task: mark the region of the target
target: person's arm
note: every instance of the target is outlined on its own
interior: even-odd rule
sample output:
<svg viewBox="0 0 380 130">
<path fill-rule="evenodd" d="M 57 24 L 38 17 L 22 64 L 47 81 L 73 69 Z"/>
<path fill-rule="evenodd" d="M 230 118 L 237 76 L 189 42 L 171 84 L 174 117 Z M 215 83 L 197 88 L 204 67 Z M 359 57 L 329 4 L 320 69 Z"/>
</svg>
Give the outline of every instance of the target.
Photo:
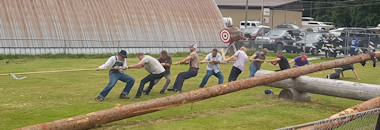
<svg viewBox="0 0 380 130">
<path fill-rule="evenodd" d="M 210 60 L 210 56 L 208 56 L 211 54 L 206 55 L 205 59 L 200 62 L 201 64 L 204 63 L 209 63 L 213 61 Z"/>
<path fill-rule="evenodd" d="M 163 66 L 166 67 L 170 67 L 172 63 L 172 61 L 171 57 L 167 57 L 168 59 L 168 63 L 164 63 Z"/>
<path fill-rule="evenodd" d="M 342 77 L 344 77 L 343 70 L 341 73 Z"/>
<path fill-rule="evenodd" d="M 352 70 L 357 80 L 361 80 L 358 76 L 356 70 L 354 69 Z"/>
<path fill-rule="evenodd" d="M 249 59 L 250 62 L 252 62 L 256 56 L 256 53 L 252 55 Z"/>
<path fill-rule="evenodd" d="M 140 62 L 134 65 L 130 65 L 122 68 L 125 70 L 128 69 L 136 68 L 140 68 L 144 66 L 145 64 L 145 62 L 144 61 L 140 61 Z"/>
<path fill-rule="evenodd" d="M 307 64 L 306 62 L 306 64 L 310 65 L 310 62 L 306 59 Z"/>
<path fill-rule="evenodd" d="M 269 63 L 273 63 L 271 64 L 276 65 L 278 62 L 279 60 L 280 62 L 281 58 L 275 58 L 277 59 L 266 61 Z"/>
<path fill-rule="evenodd" d="M 188 64 L 188 60 L 189 61 L 192 59 L 191 56 L 189 56 L 184 59 L 184 60 L 177 62 L 173 63 L 176 65 L 183 64 Z"/>
<path fill-rule="evenodd" d="M 293 59 L 289 61 L 289 64 L 291 64 L 296 60 Z"/>
<path fill-rule="evenodd" d="M 106 62 L 106 63 L 102 65 L 97 68 L 97 71 L 100 71 L 102 69 L 106 69 L 112 67 L 113 64 L 115 64 L 116 60 L 114 57 L 110 57 Z M 115 69 L 118 69 L 118 66 L 115 66 Z"/>
<path fill-rule="evenodd" d="M 224 60 L 225 61 L 227 62 L 230 61 L 230 60 L 235 58 L 236 57 L 238 56 L 236 54 Z"/>
<path fill-rule="evenodd" d="M 213 63 L 220 64 L 222 60 L 222 56 L 218 54 L 217 55 L 217 59 L 212 61 Z"/>
</svg>

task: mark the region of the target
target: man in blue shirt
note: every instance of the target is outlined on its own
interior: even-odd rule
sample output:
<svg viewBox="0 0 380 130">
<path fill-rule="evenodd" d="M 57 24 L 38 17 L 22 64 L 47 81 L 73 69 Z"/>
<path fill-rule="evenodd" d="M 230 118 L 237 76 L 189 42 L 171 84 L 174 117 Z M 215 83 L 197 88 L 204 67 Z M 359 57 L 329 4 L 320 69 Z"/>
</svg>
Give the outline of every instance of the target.
<svg viewBox="0 0 380 130">
<path fill-rule="evenodd" d="M 207 67 L 206 68 L 207 71 L 206 74 L 203 79 L 199 87 L 199 88 L 203 88 L 207 82 L 210 76 L 212 75 L 216 76 L 219 80 L 218 84 L 222 84 L 224 79 L 224 77 L 221 71 L 220 70 L 220 65 L 219 65 L 222 60 L 222 57 L 220 53 L 219 54 L 217 49 L 213 49 L 212 53 L 209 53 L 201 63 L 208 63 Z"/>
<path fill-rule="evenodd" d="M 293 68 L 294 67 L 303 66 L 307 64 L 310 65 L 309 61 L 308 60 L 306 55 L 300 55 L 302 56 L 297 56 L 297 57 L 289 61 L 289 64 L 293 63 L 294 62 Z"/>
</svg>

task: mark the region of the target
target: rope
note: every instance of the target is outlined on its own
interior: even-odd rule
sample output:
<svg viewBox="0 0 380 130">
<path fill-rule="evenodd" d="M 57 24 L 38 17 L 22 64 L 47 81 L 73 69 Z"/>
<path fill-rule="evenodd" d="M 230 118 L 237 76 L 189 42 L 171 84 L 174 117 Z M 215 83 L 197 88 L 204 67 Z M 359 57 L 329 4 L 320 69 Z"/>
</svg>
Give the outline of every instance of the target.
<svg viewBox="0 0 380 130">
<path fill-rule="evenodd" d="M 84 71 L 92 71 L 90 70 L 94 71 L 97 69 L 95 68 L 93 69 L 81 69 L 65 70 L 60 70 L 50 71 L 46 71 L 30 72 L 17 73 L 13 73 L 11 74 L 18 75 L 22 75 L 35 74 L 39 74 L 52 73 L 65 72 L 69 72 Z M 9 76 L 9 74 L 0 74 L 0 76 Z"/>
</svg>

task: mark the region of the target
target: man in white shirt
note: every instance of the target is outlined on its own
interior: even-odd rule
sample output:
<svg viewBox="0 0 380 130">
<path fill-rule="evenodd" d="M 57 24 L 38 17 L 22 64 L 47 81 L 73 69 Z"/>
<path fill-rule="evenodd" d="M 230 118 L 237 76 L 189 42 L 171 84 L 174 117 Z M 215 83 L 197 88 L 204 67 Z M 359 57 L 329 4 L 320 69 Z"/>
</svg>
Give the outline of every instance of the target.
<svg viewBox="0 0 380 130">
<path fill-rule="evenodd" d="M 121 99 L 129 99 L 128 95 L 130 91 L 134 84 L 135 80 L 134 78 L 124 73 L 127 66 L 126 57 L 127 59 L 127 54 L 125 50 L 121 50 L 116 56 L 112 56 L 108 59 L 106 63 L 98 67 L 97 70 L 99 71 L 102 69 L 110 69 L 109 72 L 109 82 L 108 84 L 95 99 L 97 101 L 103 101 L 113 87 L 114 87 L 118 80 L 120 80 L 127 83 L 125 87 L 119 97 Z"/>
<path fill-rule="evenodd" d="M 224 77 L 221 71 L 220 70 L 220 62 L 222 61 L 222 57 L 220 53 L 219 54 L 217 49 L 213 49 L 212 53 L 209 53 L 201 63 L 208 63 L 207 67 L 206 68 L 206 74 L 203 79 L 199 87 L 199 88 L 203 88 L 206 84 L 210 76 L 212 75 L 216 76 L 219 80 L 218 84 L 222 84 L 224 79 Z"/>
<path fill-rule="evenodd" d="M 138 57 L 140 60 L 140 62 L 134 65 L 130 65 L 125 68 L 129 69 L 134 68 L 139 68 L 144 67 L 150 74 L 148 75 L 140 81 L 140 85 L 136 94 L 135 98 L 140 98 L 142 91 L 143 93 L 144 86 L 147 82 L 151 82 L 145 92 L 146 95 L 150 95 L 149 94 L 155 83 L 155 80 L 160 79 L 164 76 L 165 72 L 165 70 L 164 68 L 158 60 L 148 55 L 143 54 L 145 53 L 140 53 Z"/>
</svg>

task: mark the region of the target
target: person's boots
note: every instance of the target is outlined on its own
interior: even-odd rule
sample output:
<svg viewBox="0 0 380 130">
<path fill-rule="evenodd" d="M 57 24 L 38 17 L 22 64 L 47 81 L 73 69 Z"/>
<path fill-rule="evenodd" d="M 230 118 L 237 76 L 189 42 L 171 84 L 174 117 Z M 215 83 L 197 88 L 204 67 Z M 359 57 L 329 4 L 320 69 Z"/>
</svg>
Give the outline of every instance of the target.
<svg viewBox="0 0 380 130">
<path fill-rule="evenodd" d="M 124 94 L 120 94 L 119 99 L 129 99 L 129 97 L 128 96 Z"/>
</svg>

